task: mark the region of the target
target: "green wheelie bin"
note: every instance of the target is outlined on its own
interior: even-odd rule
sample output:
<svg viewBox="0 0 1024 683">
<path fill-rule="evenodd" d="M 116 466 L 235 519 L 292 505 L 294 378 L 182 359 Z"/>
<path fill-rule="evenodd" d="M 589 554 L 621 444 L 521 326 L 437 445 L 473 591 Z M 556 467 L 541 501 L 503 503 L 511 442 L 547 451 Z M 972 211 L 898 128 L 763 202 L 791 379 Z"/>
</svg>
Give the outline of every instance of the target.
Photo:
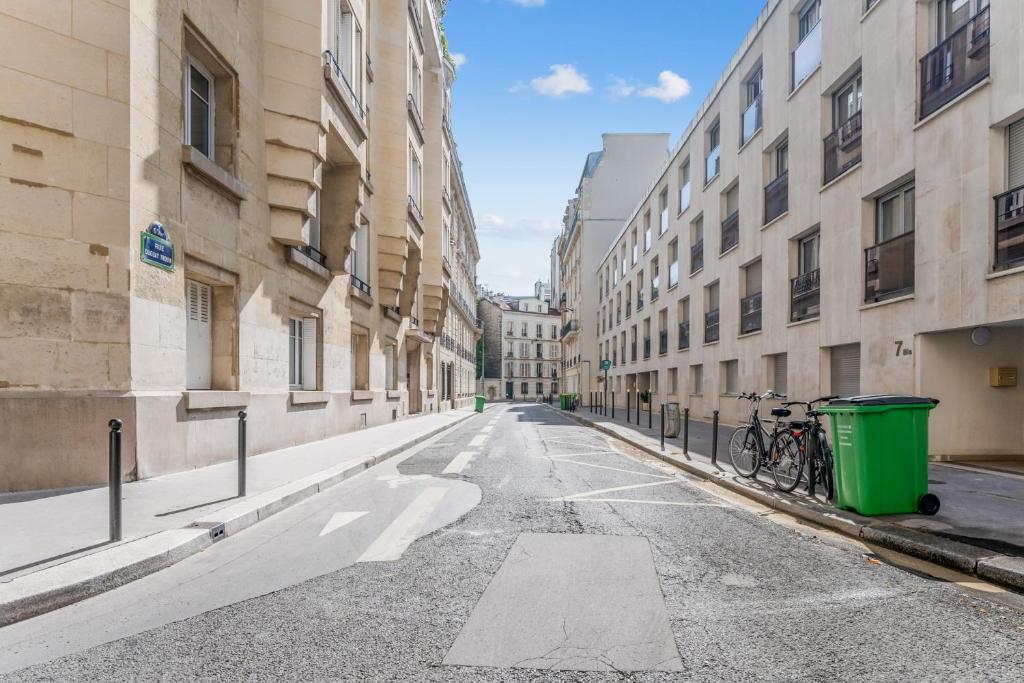
<svg viewBox="0 0 1024 683">
<path fill-rule="evenodd" d="M 854 510 L 866 516 L 910 513 L 935 514 L 939 508 L 939 499 L 928 491 L 928 414 L 939 403 L 937 399 L 898 395 L 867 395 L 833 400 L 819 409 L 830 417 L 835 457 L 836 501 L 837 507 Z"/>
<path fill-rule="evenodd" d="M 479 413 L 484 413 L 485 397 L 481 395 L 475 395 L 475 411 Z"/>
</svg>

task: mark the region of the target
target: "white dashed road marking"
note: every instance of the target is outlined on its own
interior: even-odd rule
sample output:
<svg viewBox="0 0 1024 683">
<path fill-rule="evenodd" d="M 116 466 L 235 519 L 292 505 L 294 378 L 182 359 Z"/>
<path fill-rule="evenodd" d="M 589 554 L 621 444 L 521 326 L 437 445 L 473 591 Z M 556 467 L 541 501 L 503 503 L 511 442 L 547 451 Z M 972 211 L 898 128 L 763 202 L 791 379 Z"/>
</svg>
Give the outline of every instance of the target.
<svg viewBox="0 0 1024 683">
<path fill-rule="evenodd" d="M 464 468 L 468 465 L 470 461 L 477 453 L 473 451 L 462 451 L 457 454 L 448 465 L 444 468 L 443 473 L 446 474 L 458 474 L 462 472 Z"/>
<path fill-rule="evenodd" d="M 431 514 L 447 493 L 448 489 L 443 487 L 429 487 L 417 496 L 391 523 L 357 561 L 361 562 L 384 561 L 394 561 L 400 559 L 403 553 L 416 538 L 427 522 Z"/>
<path fill-rule="evenodd" d="M 487 435 L 483 434 L 478 434 L 472 438 L 468 445 L 468 446 L 473 447 L 479 447 L 484 445 L 488 437 Z"/>
<path fill-rule="evenodd" d="M 577 500 L 594 496 L 600 494 L 626 490 L 630 490 L 677 483 L 674 478 L 669 480 L 665 480 L 640 484 L 619 486 L 574 494 L 565 497 L 566 500 Z"/>
</svg>

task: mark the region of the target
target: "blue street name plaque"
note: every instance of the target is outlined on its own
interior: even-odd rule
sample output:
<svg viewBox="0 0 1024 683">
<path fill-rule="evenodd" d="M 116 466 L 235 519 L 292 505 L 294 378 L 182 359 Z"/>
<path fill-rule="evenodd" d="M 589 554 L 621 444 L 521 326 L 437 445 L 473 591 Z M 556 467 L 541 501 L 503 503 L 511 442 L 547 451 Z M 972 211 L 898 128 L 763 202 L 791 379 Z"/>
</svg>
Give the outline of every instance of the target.
<svg viewBox="0 0 1024 683">
<path fill-rule="evenodd" d="M 161 224 L 155 222 L 146 230 L 141 233 L 140 253 L 142 262 L 172 272 L 174 268 L 174 246 L 167 237 L 167 233 Z"/>
</svg>

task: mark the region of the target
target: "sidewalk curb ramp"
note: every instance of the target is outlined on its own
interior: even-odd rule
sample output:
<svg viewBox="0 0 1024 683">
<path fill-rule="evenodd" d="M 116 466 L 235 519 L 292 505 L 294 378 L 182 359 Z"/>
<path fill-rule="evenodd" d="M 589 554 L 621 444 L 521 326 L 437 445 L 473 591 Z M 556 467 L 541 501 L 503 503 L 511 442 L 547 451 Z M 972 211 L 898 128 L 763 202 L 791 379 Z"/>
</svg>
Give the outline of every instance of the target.
<svg viewBox="0 0 1024 683">
<path fill-rule="evenodd" d="M 1024 591 L 1024 558 L 1009 556 L 975 546 L 946 539 L 930 533 L 911 529 L 842 510 L 811 500 L 781 493 L 757 484 L 737 481 L 722 469 L 691 461 L 677 449 L 662 452 L 658 440 L 625 428 L 618 428 L 548 406 L 552 411 L 627 443 L 690 474 L 759 503 L 769 508 L 860 540 L 884 547 L 1019 591 Z"/>
<path fill-rule="evenodd" d="M 250 497 L 197 519 L 189 527 L 161 531 L 5 581 L 0 580 L 0 628 L 109 591 L 163 569 L 204 550 L 215 542 L 239 532 L 277 513 L 330 488 L 412 447 L 459 425 L 478 414 L 473 412 L 361 461 L 330 468 Z"/>
</svg>

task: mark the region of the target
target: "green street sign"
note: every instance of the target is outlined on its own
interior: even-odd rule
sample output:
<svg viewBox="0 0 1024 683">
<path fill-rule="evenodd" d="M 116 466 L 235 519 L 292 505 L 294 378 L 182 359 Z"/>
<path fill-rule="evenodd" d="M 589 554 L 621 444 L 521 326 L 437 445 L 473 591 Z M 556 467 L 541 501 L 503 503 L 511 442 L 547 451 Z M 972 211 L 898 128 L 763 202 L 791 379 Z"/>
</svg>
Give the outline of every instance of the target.
<svg viewBox="0 0 1024 683">
<path fill-rule="evenodd" d="M 606 371 L 610 369 L 612 365 L 611 361 L 609 359 L 605 359 L 601 361 L 601 370 Z"/>
</svg>

